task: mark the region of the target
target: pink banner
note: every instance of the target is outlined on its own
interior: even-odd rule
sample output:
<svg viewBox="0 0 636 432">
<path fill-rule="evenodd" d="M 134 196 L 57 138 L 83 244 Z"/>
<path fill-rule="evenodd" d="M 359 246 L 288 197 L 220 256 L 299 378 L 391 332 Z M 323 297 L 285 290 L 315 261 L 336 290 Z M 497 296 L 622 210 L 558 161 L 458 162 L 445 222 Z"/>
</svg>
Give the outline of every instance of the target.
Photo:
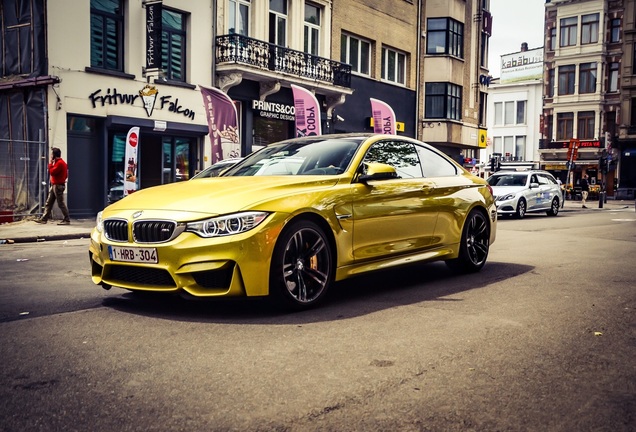
<svg viewBox="0 0 636 432">
<path fill-rule="evenodd" d="M 313 93 L 301 87 L 291 84 L 293 92 L 295 111 L 296 137 L 321 135 L 321 116 L 318 102 Z"/>
<path fill-rule="evenodd" d="M 370 98 L 372 110 L 372 115 L 374 123 L 374 132 L 380 134 L 389 134 L 396 135 L 396 118 L 393 110 L 389 105 L 382 101 L 376 99 Z"/>
<path fill-rule="evenodd" d="M 204 105 L 206 113 L 211 143 L 211 153 L 212 163 L 215 163 L 226 158 L 240 157 L 241 148 L 239 139 L 238 120 L 238 116 L 236 108 L 233 101 L 227 94 L 216 88 L 210 88 L 199 85 L 204 101 Z"/>
</svg>

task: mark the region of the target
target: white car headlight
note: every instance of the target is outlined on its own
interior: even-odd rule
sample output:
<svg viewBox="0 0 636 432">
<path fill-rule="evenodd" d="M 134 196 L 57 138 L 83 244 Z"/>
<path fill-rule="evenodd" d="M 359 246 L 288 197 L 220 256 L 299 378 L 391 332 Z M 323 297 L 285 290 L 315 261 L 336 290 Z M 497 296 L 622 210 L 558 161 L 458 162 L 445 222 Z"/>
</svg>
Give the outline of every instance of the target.
<svg viewBox="0 0 636 432">
<path fill-rule="evenodd" d="M 267 217 L 269 213 L 263 212 L 242 212 L 242 213 L 220 216 L 200 221 L 187 223 L 186 226 L 186 231 L 194 233 L 204 238 L 219 237 L 237 234 L 248 231 L 256 227 Z"/>
<path fill-rule="evenodd" d="M 500 198 L 500 201 L 505 201 L 510 200 L 514 198 L 516 194 L 512 193 L 510 193 Z"/>
<path fill-rule="evenodd" d="M 96 228 L 99 232 L 103 232 L 103 220 L 102 211 L 101 211 L 97 213 L 96 220 Z"/>
</svg>

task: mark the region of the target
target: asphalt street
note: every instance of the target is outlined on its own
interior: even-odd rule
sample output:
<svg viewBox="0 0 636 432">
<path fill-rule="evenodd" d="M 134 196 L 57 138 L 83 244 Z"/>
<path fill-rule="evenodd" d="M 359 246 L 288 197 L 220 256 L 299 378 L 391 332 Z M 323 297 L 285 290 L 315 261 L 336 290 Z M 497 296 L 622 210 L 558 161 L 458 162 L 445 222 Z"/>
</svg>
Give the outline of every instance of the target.
<svg viewBox="0 0 636 432">
<path fill-rule="evenodd" d="M 282 314 L 266 309 L 261 301 L 243 301 L 194 303 L 172 298 L 136 296 L 119 289 L 104 291 L 90 282 L 86 238 L 0 245 L 0 356 L 3 366 L 0 372 L 0 431 L 193 431 L 636 431 L 636 301 L 634 257 L 636 253 L 636 214 L 633 207 L 565 212 L 558 216 L 530 215 L 522 220 L 502 219 L 486 268 L 474 275 L 454 275 L 442 263 L 419 265 L 359 277 L 336 285 L 324 307 L 303 313 Z"/>
</svg>

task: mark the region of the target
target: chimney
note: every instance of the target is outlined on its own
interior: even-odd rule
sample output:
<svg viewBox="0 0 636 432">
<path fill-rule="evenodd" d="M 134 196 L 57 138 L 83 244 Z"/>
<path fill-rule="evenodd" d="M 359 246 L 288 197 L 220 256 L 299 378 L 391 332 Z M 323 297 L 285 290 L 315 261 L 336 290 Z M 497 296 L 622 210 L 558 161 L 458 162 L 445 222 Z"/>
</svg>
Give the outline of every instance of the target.
<svg viewBox="0 0 636 432">
<path fill-rule="evenodd" d="M 528 44 L 525 42 L 524 41 L 521 45 L 521 52 L 525 52 L 528 51 Z"/>
</svg>

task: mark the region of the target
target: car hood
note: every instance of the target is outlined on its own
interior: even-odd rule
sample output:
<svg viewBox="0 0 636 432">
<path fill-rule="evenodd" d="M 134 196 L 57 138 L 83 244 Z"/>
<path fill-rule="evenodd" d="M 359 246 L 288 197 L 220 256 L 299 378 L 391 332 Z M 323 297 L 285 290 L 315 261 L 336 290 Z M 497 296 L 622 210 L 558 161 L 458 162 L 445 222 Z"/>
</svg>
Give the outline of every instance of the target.
<svg viewBox="0 0 636 432">
<path fill-rule="evenodd" d="M 254 208 L 261 204 L 280 198 L 327 189 L 336 185 L 341 178 L 310 176 L 240 176 L 238 177 L 222 177 L 204 178 L 193 181 L 178 182 L 139 190 L 106 208 L 106 217 L 119 213 L 144 210 L 146 215 L 170 212 L 173 218 L 185 220 L 194 217 L 214 216 Z"/>
<path fill-rule="evenodd" d="M 527 188 L 524 186 L 492 186 L 493 194 L 495 197 L 502 196 L 512 193 L 517 193 Z"/>
</svg>

